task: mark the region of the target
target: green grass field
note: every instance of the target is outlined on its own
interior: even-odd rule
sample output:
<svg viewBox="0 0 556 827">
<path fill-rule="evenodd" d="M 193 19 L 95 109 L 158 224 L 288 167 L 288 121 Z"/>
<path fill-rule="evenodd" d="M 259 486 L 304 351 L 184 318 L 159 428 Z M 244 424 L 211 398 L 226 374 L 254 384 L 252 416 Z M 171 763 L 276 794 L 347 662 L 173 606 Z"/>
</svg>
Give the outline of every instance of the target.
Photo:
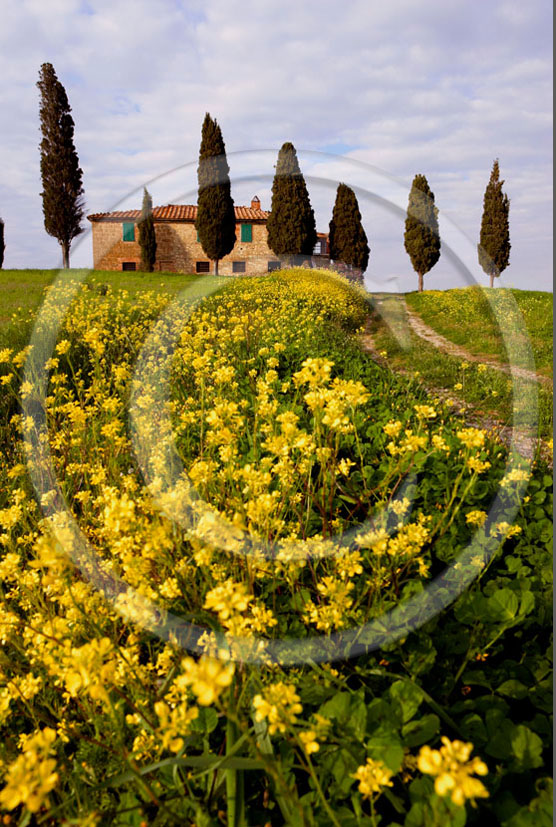
<svg viewBox="0 0 556 827">
<path fill-rule="evenodd" d="M 8 346 L 23 346 L 28 339 L 34 314 L 44 299 L 45 289 L 53 283 L 62 271 L 58 269 L 28 269 L 24 270 L 0 270 L 0 344 Z M 177 294 L 185 287 L 198 279 L 197 275 L 165 272 L 148 273 L 136 272 L 122 272 L 91 270 L 86 277 L 86 282 L 97 289 L 106 284 L 115 291 L 124 289 L 128 291 L 131 298 L 146 290 L 173 295 Z M 76 269 L 67 272 L 74 275 L 79 280 L 85 271 Z"/>
<path fill-rule="evenodd" d="M 475 355 L 486 358 L 496 358 L 503 362 L 507 361 L 504 333 L 515 338 L 515 332 L 525 325 L 531 345 L 537 370 L 541 374 L 552 377 L 552 333 L 553 317 L 552 294 L 547 292 L 498 288 L 492 290 L 473 287 L 469 288 L 406 294 L 406 303 L 429 325 L 452 342 L 462 346 Z M 511 297 L 515 301 L 515 307 L 507 300 Z M 520 321 L 516 308 L 523 317 Z"/>
<path fill-rule="evenodd" d="M 509 375 L 477 362 L 465 363 L 462 359 L 443 352 L 411 331 L 407 318 L 406 303 L 439 333 L 476 355 L 504 357 L 505 353 L 503 340 L 491 307 L 478 289 L 468 290 L 434 291 L 403 296 L 397 295 L 376 297 L 374 304 L 381 309 L 373 315 L 371 331 L 376 348 L 385 353 L 390 368 L 417 374 L 427 387 L 450 391 L 455 400 L 461 399 L 472 405 L 478 414 L 495 417 L 504 424 L 511 425 L 514 413 L 513 382 Z M 526 294 L 516 300 L 526 320 L 534 358 L 538 367 L 543 363 L 543 373 L 551 375 L 552 353 L 552 342 L 547 340 L 546 323 L 550 294 Z M 550 388 L 538 385 L 538 429 L 540 437 L 549 438 L 552 432 L 552 393 Z M 523 380 L 521 398 L 516 404 L 517 414 L 516 425 L 529 421 L 530 391 L 532 384 Z M 539 307 L 545 307 L 546 314 L 542 313 Z M 523 291 L 511 291 L 519 295 Z"/>
<path fill-rule="evenodd" d="M 531 466 L 427 392 L 419 382 L 378 365 L 360 346 L 369 311 L 368 298 L 327 273 L 297 268 L 260 278 L 231 279 L 197 308 L 178 302 L 169 316 L 164 313 L 181 277 L 110 275 L 138 294 L 98 289 L 111 278 L 92 273 L 96 287 L 52 293 L 41 317 L 46 335 L 30 355 L 0 346 L 0 823 L 28 827 L 219 827 L 481 827 L 547 827 L 551 823 L 552 719 L 552 479 L 542 458 Z M 213 282 L 200 277 L 189 292 L 202 293 Z M 393 304 L 403 331 L 403 296 Z M 487 371 L 462 379 L 473 389 Z"/>
<path fill-rule="evenodd" d="M 35 310 L 40 304 L 44 294 L 44 289 L 51 284 L 62 271 L 58 269 L 49 269 L 43 270 L 28 269 L 24 270 L 0 270 L 0 325 L 10 321 L 13 313 L 19 310 Z M 86 281 L 91 284 L 108 284 L 115 290 L 126 289 L 132 296 L 145 289 L 174 294 L 197 278 L 197 275 L 163 272 L 152 273 L 100 271 L 90 271 Z M 78 279 L 82 276 L 83 270 L 71 270 Z"/>
</svg>

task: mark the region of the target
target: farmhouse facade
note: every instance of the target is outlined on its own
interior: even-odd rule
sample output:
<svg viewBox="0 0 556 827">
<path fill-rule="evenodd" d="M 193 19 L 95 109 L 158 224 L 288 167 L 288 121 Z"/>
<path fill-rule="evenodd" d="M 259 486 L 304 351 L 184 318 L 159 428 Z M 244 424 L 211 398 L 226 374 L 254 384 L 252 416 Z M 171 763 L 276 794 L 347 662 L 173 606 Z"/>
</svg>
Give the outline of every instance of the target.
<svg viewBox="0 0 556 827">
<path fill-rule="evenodd" d="M 153 216 L 157 246 L 155 270 L 162 271 L 194 273 L 210 273 L 213 268 L 199 241 L 195 225 L 197 207 L 192 205 L 169 205 L 153 208 Z M 88 218 L 92 225 L 94 270 L 139 270 L 141 259 L 137 226 L 141 213 L 139 209 L 91 214 Z M 234 207 L 236 222 L 236 241 L 232 252 L 219 261 L 219 273 L 224 275 L 269 272 L 280 267 L 280 261 L 268 246 L 266 223 L 269 213 L 261 208 L 259 199 L 255 196 L 249 206 L 238 206 Z M 311 259 L 314 266 L 327 266 L 329 262 L 328 236 L 318 232 L 318 240 Z"/>
</svg>

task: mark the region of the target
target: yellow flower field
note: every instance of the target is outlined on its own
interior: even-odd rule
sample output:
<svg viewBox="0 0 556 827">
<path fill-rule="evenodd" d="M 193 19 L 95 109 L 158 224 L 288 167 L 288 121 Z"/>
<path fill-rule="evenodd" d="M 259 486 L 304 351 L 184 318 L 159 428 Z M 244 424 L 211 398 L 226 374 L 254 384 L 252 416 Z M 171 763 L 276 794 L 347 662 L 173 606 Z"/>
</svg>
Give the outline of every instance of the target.
<svg viewBox="0 0 556 827">
<path fill-rule="evenodd" d="M 509 587 L 502 560 L 527 537 L 525 489 L 544 492 L 543 471 L 508 453 L 484 431 L 450 416 L 445 406 L 370 362 L 357 345 L 369 309 L 365 295 L 330 273 L 294 270 L 227 283 L 210 296 L 176 299 L 146 292 L 135 297 L 109 290 L 104 296 L 74 284 L 50 289 L 30 346 L 0 352 L 2 393 L 0 671 L 0 809 L 13 824 L 162 825 L 366 825 L 413 812 L 411 824 L 464 824 L 467 801 L 490 817 L 490 796 L 511 772 L 529 773 L 533 786 L 542 776 L 542 760 L 520 761 L 510 746 L 485 755 L 489 740 L 466 721 L 472 713 L 487 722 L 487 707 L 453 701 L 471 681 L 476 654 L 490 651 L 505 681 L 503 636 L 523 622 L 543 641 L 545 586 L 539 581 Z M 516 719 L 509 705 L 497 708 L 539 756 L 539 728 Z M 541 535 L 528 543 L 544 567 Z M 503 609 L 488 602 L 496 590 L 504 592 Z"/>
</svg>

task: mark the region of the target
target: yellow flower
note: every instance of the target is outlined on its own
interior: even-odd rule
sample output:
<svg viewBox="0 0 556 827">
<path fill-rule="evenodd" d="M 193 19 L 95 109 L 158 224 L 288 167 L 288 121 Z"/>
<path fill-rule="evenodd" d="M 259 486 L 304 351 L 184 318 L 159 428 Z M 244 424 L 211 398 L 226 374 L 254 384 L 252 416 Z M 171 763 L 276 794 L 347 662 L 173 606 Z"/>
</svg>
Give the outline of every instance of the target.
<svg viewBox="0 0 556 827">
<path fill-rule="evenodd" d="M 376 793 L 380 793 L 383 787 L 389 786 L 393 786 L 391 779 L 393 774 L 382 762 L 367 758 L 365 765 L 358 766 L 357 772 L 349 776 L 359 781 L 359 791 L 363 797 L 368 798 L 372 797 Z"/>
<path fill-rule="evenodd" d="M 473 525 L 482 526 L 485 521 L 487 516 L 485 512 L 480 510 L 474 510 L 469 512 L 466 516 L 466 523 Z"/>
<path fill-rule="evenodd" d="M 470 427 L 461 430 L 457 432 L 457 436 L 464 445 L 469 448 L 478 448 L 483 446 L 485 440 L 486 432 L 487 431 Z"/>
<path fill-rule="evenodd" d="M 471 470 L 475 472 L 480 473 L 485 470 L 491 467 L 491 463 L 487 461 L 482 461 L 475 457 L 469 457 L 465 465 Z"/>
<path fill-rule="evenodd" d="M 383 429 L 387 436 L 396 437 L 400 432 L 402 424 L 399 420 L 395 421 L 389 421 L 383 428 Z"/>
<path fill-rule="evenodd" d="M 440 796 L 450 795 L 452 802 L 462 807 L 468 799 L 474 805 L 474 798 L 488 797 L 489 793 L 481 782 L 471 776 L 475 774 L 485 776 L 488 772 L 488 768 L 484 762 L 477 757 L 469 760 L 473 747 L 472 743 L 467 743 L 456 740 L 452 742 L 443 735 L 441 739 L 443 746 L 438 750 L 434 750 L 427 746 L 422 747 L 418 756 L 417 764 L 420 771 L 435 777 L 435 792 Z"/>
<path fill-rule="evenodd" d="M 70 349 L 71 345 L 70 340 L 64 339 L 59 342 L 54 350 L 60 355 L 64 355 Z"/>
<path fill-rule="evenodd" d="M 434 449 L 438 451 L 442 451 L 446 453 L 450 453 L 450 448 L 442 436 L 437 434 L 434 434 L 431 439 L 432 443 Z"/>
<path fill-rule="evenodd" d="M 307 358 L 302 364 L 302 370 L 296 372 L 293 376 L 294 384 L 298 387 L 303 384 L 307 384 L 312 388 L 316 388 L 319 386 L 325 385 L 329 382 L 332 368 L 335 362 L 322 358 Z"/>
<path fill-rule="evenodd" d="M 307 754 L 311 754 L 318 751 L 320 749 L 320 745 L 316 739 L 316 733 L 312 730 L 307 730 L 309 731 L 300 732 L 299 737 L 303 745 L 304 750 Z"/>
<path fill-rule="evenodd" d="M 459 391 L 463 389 L 463 387 L 462 383 L 459 383 L 459 382 L 454 385 L 454 390 Z"/>
<path fill-rule="evenodd" d="M 506 522 L 500 522 L 496 524 L 492 533 L 496 536 L 504 537 L 508 539 L 522 532 L 521 526 L 515 525 L 512 526 Z"/>
<path fill-rule="evenodd" d="M 202 655 L 198 662 L 190 657 L 183 659 L 182 666 L 184 673 L 180 678 L 183 684 L 190 687 L 200 705 L 207 706 L 213 704 L 219 697 L 223 689 L 231 684 L 235 670 L 233 662 L 224 665 L 221 661 Z"/>
<path fill-rule="evenodd" d="M 11 811 L 23 803 L 30 813 L 36 813 L 44 806 L 48 806 L 48 794 L 58 783 L 59 776 L 56 770 L 56 760 L 50 757 L 56 737 L 56 730 L 46 727 L 30 735 L 24 735 L 20 736 L 21 746 L 21 753 L 15 761 L 8 766 L 5 778 L 6 783 L 0 794 L 0 805 Z"/>
<path fill-rule="evenodd" d="M 255 721 L 267 720 L 269 734 L 274 734 L 278 731 L 282 733 L 286 731 L 287 726 L 295 723 L 297 715 L 302 712 L 302 706 L 299 702 L 300 698 L 296 693 L 294 685 L 280 682 L 267 686 L 262 694 L 254 695 L 253 704 L 255 711 Z"/>
<path fill-rule="evenodd" d="M 527 470 L 523 469 L 516 469 L 511 470 L 505 475 L 501 481 L 500 485 L 503 487 L 510 487 L 510 483 L 521 482 L 528 482 L 530 478 L 531 474 Z"/>
<path fill-rule="evenodd" d="M 481 364 L 478 365 L 477 370 L 478 373 L 483 373 L 487 370 L 487 366 L 486 365 L 481 363 Z"/>
<path fill-rule="evenodd" d="M 247 594 L 246 587 L 243 583 L 234 582 L 230 579 L 211 590 L 207 593 L 203 607 L 216 612 L 221 622 L 226 621 L 232 614 L 245 611 L 253 597 Z"/>
<path fill-rule="evenodd" d="M 278 622 L 271 610 L 262 605 L 256 605 L 251 607 L 250 616 L 247 621 L 250 629 L 254 632 L 259 633 L 263 633 L 270 627 L 276 626 Z"/>
<path fill-rule="evenodd" d="M 423 419 L 431 419 L 436 417 L 437 413 L 433 407 L 429 405 L 414 405 L 414 408 L 417 414 L 418 418 Z"/>
<path fill-rule="evenodd" d="M 154 710 L 159 720 L 159 726 L 157 732 L 160 738 L 162 749 L 168 749 L 175 753 L 179 752 L 184 743 L 182 735 L 187 734 L 190 722 L 198 717 L 198 710 L 196 707 L 188 708 L 184 702 L 182 702 L 172 709 L 166 702 L 159 701 L 154 704 Z"/>
</svg>

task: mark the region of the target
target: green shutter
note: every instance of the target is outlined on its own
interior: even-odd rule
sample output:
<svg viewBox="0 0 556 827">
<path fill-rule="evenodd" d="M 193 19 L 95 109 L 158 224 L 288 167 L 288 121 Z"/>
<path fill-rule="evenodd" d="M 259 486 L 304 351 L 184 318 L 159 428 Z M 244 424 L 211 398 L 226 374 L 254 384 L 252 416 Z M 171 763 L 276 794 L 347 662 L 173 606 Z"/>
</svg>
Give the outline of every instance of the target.
<svg viewBox="0 0 556 827">
<path fill-rule="evenodd" d="M 199 244 L 200 242 L 200 238 L 198 230 L 197 231 L 196 236 L 196 240 Z"/>
<path fill-rule="evenodd" d="M 135 241 L 135 227 L 134 223 L 130 222 L 123 222 L 123 241 Z"/>
<path fill-rule="evenodd" d="M 252 242 L 252 224 L 241 223 L 241 242 Z"/>
</svg>

